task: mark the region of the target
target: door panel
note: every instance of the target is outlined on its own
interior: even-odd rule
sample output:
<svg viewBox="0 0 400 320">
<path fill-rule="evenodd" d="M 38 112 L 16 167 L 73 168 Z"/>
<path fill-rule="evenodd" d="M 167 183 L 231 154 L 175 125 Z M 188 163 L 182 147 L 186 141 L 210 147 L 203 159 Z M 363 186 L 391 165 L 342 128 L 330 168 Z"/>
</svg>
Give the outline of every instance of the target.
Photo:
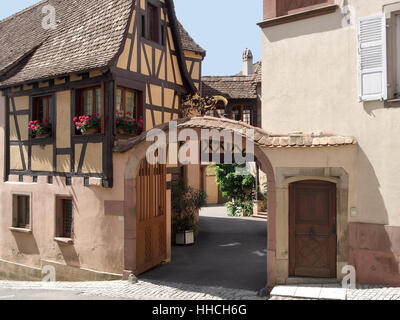
<svg viewBox="0 0 400 320">
<path fill-rule="evenodd" d="M 137 259 L 136 276 L 158 265 L 166 260 L 166 180 L 166 165 L 149 165 L 145 159 L 141 164 L 137 181 L 137 203 L 136 212 L 137 234 L 136 257 Z"/>
<path fill-rule="evenodd" d="M 290 200 L 289 207 L 289 269 L 290 276 L 303 277 L 319 277 L 332 278 L 336 277 L 336 261 L 337 243 L 336 220 L 336 185 L 330 182 L 318 181 L 303 181 L 294 183 L 289 186 L 289 196 Z"/>
</svg>

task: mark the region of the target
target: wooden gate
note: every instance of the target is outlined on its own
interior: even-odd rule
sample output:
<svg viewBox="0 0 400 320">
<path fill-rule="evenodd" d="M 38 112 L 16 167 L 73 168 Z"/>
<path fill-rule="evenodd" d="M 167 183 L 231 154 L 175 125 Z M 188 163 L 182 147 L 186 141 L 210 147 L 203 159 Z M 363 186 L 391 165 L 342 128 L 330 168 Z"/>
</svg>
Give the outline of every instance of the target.
<svg viewBox="0 0 400 320">
<path fill-rule="evenodd" d="M 289 202 L 290 221 L 289 232 L 290 236 L 289 247 L 289 256 L 290 276 L 303 277 L 332 278 L 336 278 L 336 255 L 337 249 L 336 212 L 336 184 L 323 181 L 301 181 L 290 185 L 289 190 L 290 204 Z"/>
<path fill-rule="evenodd" d="M 151 165 L 144 159 L 141 164 L 137 178 L 137 196 L 136 219 L 137 240 L 136 249 L 136 274 L 139 275 L 158 265 L 167 259 L 166 228 L 166 165 Z"/>
</svg>

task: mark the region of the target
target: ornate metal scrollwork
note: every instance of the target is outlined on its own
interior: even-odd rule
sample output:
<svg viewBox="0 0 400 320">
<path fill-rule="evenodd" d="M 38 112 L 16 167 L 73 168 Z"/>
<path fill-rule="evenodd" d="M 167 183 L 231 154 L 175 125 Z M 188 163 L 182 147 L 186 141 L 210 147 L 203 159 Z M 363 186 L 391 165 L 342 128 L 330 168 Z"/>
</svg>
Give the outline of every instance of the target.
<svg viewBox="0 0 400 320">
<path fill-rule="evenodd" d="M 181 113 L 183 118 L 189 118 L 195 116 L 204 116 L 207 112 L 216 110 L 219 103 L 223 103 L 225 109 L 228 104 L 228 100 L 222 96 L 204 97 L 200 97 L 197 93 L 194 95 L 190 95 L 183 97 Z"/>
</svg>

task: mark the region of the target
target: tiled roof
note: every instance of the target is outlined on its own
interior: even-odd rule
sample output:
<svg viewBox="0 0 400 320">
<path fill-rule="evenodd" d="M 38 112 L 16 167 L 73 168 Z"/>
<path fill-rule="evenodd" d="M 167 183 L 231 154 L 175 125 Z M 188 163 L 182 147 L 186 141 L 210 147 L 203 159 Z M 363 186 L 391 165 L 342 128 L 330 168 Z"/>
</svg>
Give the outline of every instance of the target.
<svg viewBox="0 0 400 320">
<path fill-rule="evenodd" d="M 254 74 L 250 76 L 242 76 L 242 72 L 236 75 L 232 76 L 218 76 L 202 77 L 202 96 L 210 96 L 221 95 L 229 99 L 257 99 L 257 86 L 261 81 L 261 62 L 257 62 L 259 63 L 254 64 Z"/>
<path fill-rule="evenodd" d="M 1 21 L 0 22 L 0 86 L 16 85 L 29 81 L 40 80 L 68 74 L 107 68 L 115 61 L 121 48 L 130 15 L 134 0 L 44 0 Z M 41 9 L 46 5 L 55 6 L 57 25 L 55 30 L 46 30 L 42 28 L 42 20 L 44 16 Z M 178 34 L 182 36 L 182 48 L 197 48 L 195 43 L 182 27 Z"/>
<path fill-rule="evenodd" d="M 178 20 L 177 26 L 178 25 L 179 32 L 181 37 L 182 47 L 185 50 L 193 51 L 202 55 L 205 55 L 206 51 L 199 45 L 196 43 L 186 30 Z"/>
<path fill-rule="evenodd" d="M 210 77 L 202 77 L 202 96 L 210 96 L 221 95 L 229 99 L 256 99 L 257 97 L 256 84 L 253 77 L 237 76 L 227 76 L 223 77 L 217 76 Z"/>
<path fill-rule="evenodd" d="M 32 48 L 41 44 L 39 48 L 33 50 L 32 55 L 23 68 L 16 74 L 0 83 L 1 86 L 21 83 L 26 81 L 47 78 L 70 73 L 103 68 L 109 65 L 118 52 L 122 42 L 130 14 L 131 8 L 134 1 L 128 0 L 81 0 L 77 1 L 55 0 L 44 0 L 35 5 L 1 21 L 0 26 L 0 70 L 2 70 L 29 52 Z M 44 16 L 42 9 L 44 5 L 53 5 L 56 11 L 57 26 L 55 30 L 46 30 L 42 28 L 42 20 Z"/>
<path fill-rule="evenodd" d="M 245 123 L 225 118 L 217 118 L 206 116 L 204 117 L 195 117 L 191 119 L 182 119 L 178 120 L 178 128 L 191 128 L 210 129 L 227 130 L 241 134 L 242 136 L 246 136 L 246 130 L 254 129 L 254 143 L 260 146 L 271 148 L 304 148 L 327 147 L 334 147 L 357 144 L 356 138 L 324 133 L 318 133 L 306 134 L 302 133 L 290 134 L 273 134 L 262 129 L 254 127 Z M 118 140 L 113 152 L 126 152 L 141 142 L 146 141 L 146 132 L 140 136 L 124 140 Z M 167 123 L 156 127 L 164 131 L 168 131 L 169 124 Z"/>
</svg>

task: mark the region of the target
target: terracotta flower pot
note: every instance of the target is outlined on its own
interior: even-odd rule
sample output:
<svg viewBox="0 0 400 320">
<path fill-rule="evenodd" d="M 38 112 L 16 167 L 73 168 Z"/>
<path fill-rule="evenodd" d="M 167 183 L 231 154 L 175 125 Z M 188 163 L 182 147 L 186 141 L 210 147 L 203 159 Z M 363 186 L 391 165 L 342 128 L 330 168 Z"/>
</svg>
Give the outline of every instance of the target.
<svg viewBox="0 0 400 320">
<path fill-rule="evenodd" d="M 91 128 L 87 130 L 87 131 L 81 134 L 85 135 L 89 135 L 99 133 L 99 132 L 98 128 Z"/>
<path fill-rule="evenodd" d="M 118 134 L 122 135 L 126 135 L 135 136 L 139 134 L 136 132 L 131 132 L 133 133 L 127 132 L 124 130 L 120 128 L 117 128 Z"/>
<path fill-rule="evenodd" d="M 41 134 L 36 134 L 36 138 L 46 138 L 50 136 L 50 133 L 39 133 Z"/>
</svg>

